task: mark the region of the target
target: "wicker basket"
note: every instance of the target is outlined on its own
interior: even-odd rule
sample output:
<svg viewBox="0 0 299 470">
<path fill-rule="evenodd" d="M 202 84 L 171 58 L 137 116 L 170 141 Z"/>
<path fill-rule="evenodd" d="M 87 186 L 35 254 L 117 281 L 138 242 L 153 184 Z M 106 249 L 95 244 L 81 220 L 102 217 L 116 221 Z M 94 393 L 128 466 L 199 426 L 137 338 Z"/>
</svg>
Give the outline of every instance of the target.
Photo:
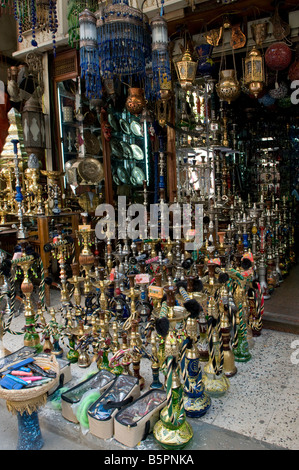
<svg viewBox="0 0 299 470">
<path fill-rule="evenodd" d="M 31 400 L 36 398 L 47 393 L 52 387 L 58 384 L 59 380 L 59 365 L 54 355 L 47 357 L 35 357 L 34 360 L 37 365 L 41 367 L 50 367 L 50 369 L 56 373 L 56 377 L 47 383 L 43 385 L 30 388 L 26 389 L 14 390 L 8 390 L 0 387 L 0 398 L 6 400 L 13 402 L 26 402 L 26 400 Z"/>
</svg>

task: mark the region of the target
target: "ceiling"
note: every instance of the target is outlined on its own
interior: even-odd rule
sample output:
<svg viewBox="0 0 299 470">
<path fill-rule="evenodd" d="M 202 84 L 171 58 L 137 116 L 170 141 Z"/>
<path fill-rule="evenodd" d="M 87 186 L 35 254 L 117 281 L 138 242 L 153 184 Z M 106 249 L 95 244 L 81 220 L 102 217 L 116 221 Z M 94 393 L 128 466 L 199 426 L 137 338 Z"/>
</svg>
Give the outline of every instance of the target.
<svg viewBox="0 0 299 470">
<path fill-rule="evenodd" d="M 288 12 L 299 9 L 299 0 L 286 0 L 280 1 L 274 0 L 237 0 L 228 4 L 222 4 L 222 0 L 209 0 L 196 4 L 193 12 L 191 6 L 191 0 L 187 1 L 190 5 L 184 8 L 184 16 L 173 21 L 169 20 L 168 25 L 169 35 L 173 35 L 182 28 L 186 24 L 191 35 L 198 34 L 218 27 L 223 24 L 223 16 L 229 15 L 232 24 L 244 23 L 245 26 L 248 21 L 257 20 L 260 18 L 272 16 L 275 11 L 275 7 L 278 6 L 278 11 L 279 15 L 284 21 L 288 21 Z"/>
</svg>

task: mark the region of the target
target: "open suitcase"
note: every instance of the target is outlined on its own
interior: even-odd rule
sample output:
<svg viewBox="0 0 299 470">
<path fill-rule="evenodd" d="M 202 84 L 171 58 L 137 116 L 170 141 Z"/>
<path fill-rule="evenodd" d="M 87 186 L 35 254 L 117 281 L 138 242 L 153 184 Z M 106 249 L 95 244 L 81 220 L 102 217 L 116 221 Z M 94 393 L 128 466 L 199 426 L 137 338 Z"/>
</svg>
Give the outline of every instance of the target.
<svg viewBox="0 0 299 470">
<path fill-rule="evenodd" d="M 87 413 L 88 414 L 89 428 L 90 433 L 102 439 L 108 439 L 114 436 L 114 418 L 117 412 L 124 406 L 132 402 L 132 401 L 140 396 L 140 387 L 138 378 L 128 375 L 119 375 L 115 381 L 96 402 L 91 405 Z"/>
<path fill-rule="evenodd" d="M 140 441 L 144 440 L 153 429 L 154 425 L 159 419 L 161 409 L 166 406 L 166 393 L 164 390 L 156 389 L 151 389 L 132 403 L 123 408 L 116 414 L 114 422 L 114 438 L 121 443 L 129 447 L 135 447 Z"/>
<path fill-rule="evenodd" d="M 100 393 L 104 392 L 113 382 L 117 376 L 106 370 L 101 370 L 82 382 L 81 382 L 65 392 L 61 396 L 61 402 L 62 416 L 69 421 L 76 423 L 78 423 L 78 420 L 73 410 L 73 405 L 79 403 L 83 396 L 90 390 L 95 390 Z"/>
</svg>

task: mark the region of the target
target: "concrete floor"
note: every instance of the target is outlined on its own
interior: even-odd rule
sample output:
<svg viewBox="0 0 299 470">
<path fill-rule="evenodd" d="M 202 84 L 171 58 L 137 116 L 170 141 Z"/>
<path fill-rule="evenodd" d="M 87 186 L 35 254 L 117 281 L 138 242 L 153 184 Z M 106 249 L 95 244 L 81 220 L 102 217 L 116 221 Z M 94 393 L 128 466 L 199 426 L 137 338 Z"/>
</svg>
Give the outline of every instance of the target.
<svg viewBox="0 0 299 470">
<path fill-rule="evenodd" d="M 188 419 L 194 431 L 194 438 L 184 450 L 261 450 L 278 449 L 299 450 L 299 339 L 298 335 L 263 328 L 261 337 L 254 338 L 251 349 L 252 359 L 246 363 L 236 363 L 239 372 L 230 380 L 230 388 L 222 398 L 213 398 L 211 407 L 206 415 L 197 419 Z M 103 440 L 82 431 L 79 425 L 68 422 L 62 417 L 61 412 L 53 409 L 49 401 L 39 412 L 40 425 L 45 444 L 42 450 L 100 450 L 105 451 L 130 450 L 113 439 Z M 4 401 L 0 399 L 0 450 L 15 450 L 18 434 L 16 417 L 8 412 Z M 4 336 L 4 346 L 12 352 L 23 346 L 23 336 L 8 335 Z M 75 364 L 71 366 L 72 380 L 68 384 L 69 388 L 88 375 L 88 369 L 82 369 Z M 134 450 L 157 451 L 162 449 L 150 434 L 147 439 L 139 444 Z M 151 374 L 148 360 L 144 359 L 141 364 L 141 374 L 145 379 L 145 392 L 151 381 Z M 18 331 L 25 325 L 23 316 L 15 317 L 10 329 Z"/>
</svg>

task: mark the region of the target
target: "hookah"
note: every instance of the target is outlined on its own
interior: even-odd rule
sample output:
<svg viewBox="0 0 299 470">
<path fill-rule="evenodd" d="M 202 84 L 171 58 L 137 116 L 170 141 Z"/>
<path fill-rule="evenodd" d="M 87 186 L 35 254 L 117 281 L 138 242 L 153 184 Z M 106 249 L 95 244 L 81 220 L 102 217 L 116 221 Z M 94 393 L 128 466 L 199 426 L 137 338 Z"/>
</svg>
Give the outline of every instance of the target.
<svg viewBox="0 0 299 470">
<path fill-rule="evenodd" d="M 84 288 L 83 290 L 85 296 L 91 293 L 92 287 L 90 272 L 94 264 L 94 256 L 90 248 L 94 240 L 95 229 L 91 229 L 91 226 L 86 224 L 87 214 L 82 214 L 83 224 L 79 228 L 76 234 L 77 234 L 79 241 L 79 245 L 83 244 L 83 247 L 79 255 L 79 263 L 83 268 L 85 274 L 84 283 Z"/>
<path fill-rule="evenodd" d="M 266 280 L 266 270 L 265 249 L 266 249 L 265 245 L 266 241 L 266 230 L 264 218 L 263 213 L 262 214 L 260 220 L 259 232 L 260 236 L 260 256 L 258 266 L 258 275 L 259 281 L 264 297 L 265 301 L 266 300 L 270 298 L 268 287 Z"/>
<path fill-rule="evenodd" d="M 236 270 L 230 269 L 230 275 L 234 281 L 229 283 L 229 288 L 232 295 L 234 299 L 234 303 L 236 307 L 235 317 L 234 321 L 236 322 L 235 327 L 235 336 L 232 348 L 235 357 L 235 361 L 240 362 L 248 362 L 251 358 L 251 354 L 249 351 L 249 346 L 247 336 L 247 329 L 246 324 L 243 317 L 243 311 L 246 304 L 244 297 L 245 297 L 246 289 L 245 287 L 248 281 Z"/>
<path fill-rule="evenodd" d="M 64 172 L 54 171 L 41 170 L 41 174 L 49 179 L 47 186 L 48 199 L 47 202 L 47 208 L 46 212 L 49 212 L 49 208 L 52 207 L 51 212 L 56 215 L 58 215 L 62 212 L 59 206 L 59 199 L 64 199 L 64 195 L 63 195 L 58 182 L 59 178 L 60 178 L 66 174 Z M 49 216 L 49 213 L 45 214 Z"/>
<path fill-rule="evenodd" d="M 26 239 L 27 237 L 27 232 L 23 224 L 23 219 L 24 213 L 23 202 L 24 198 L 22 194 L 20 180 L 19 160 L 18 153 L 18 145 L 19 141 L 17 140 L 12 140 L 13 145 L 14 149 L 15 159 L 14 157 L 15 165 L 15 178 L 16 180 L 15 185 L 16 193 L 15 200 L 18 206 L 18 212 L 19 226 L 17 236 L 17 238 L 22 239 Z"/>
<path fill-rule="evenodd" d="M 208 326 L 206 316 L 204 312 L 205 311 L 201 311 L 199 315 L 198 321 L 199 329 L 199 336 L 197 346 L 199 352 L 200 362 L 207 362 L 209 359 L 209 350 L 207 334 Z M 206 296 L 202 291 L 200 292 L 194 292 L 193 296 L 199 303 L 201 306 Z M 204 264 L 196 264 L 199 280 L 202 284 L 202 279 L 204 276 Z"/>
<path fill-rule="evenodd" d="M 181 450 L 190 442 L 193 436 L 193 430 L 186 418 L 186 413 L 184 407 L 183 388 L 180 381 L 178 357 L 179 357 L 179 348 L 175 335 L 168 333 L 165 342 L 165 351 L 167 374 L 166 379 L 167 404 L 162 410 L 160 414 L 160 419 L 156 423 L 153 429 L 153 434 L 156 441 L 166 450 Z"/>
<path fill-rule="evenodd" d="M 57 237 L 54 238 L 52 243 L 48 243 L 44 245 L 44 251 L 47 253 L 52 251 L 52 256 L 58 260 L 59 267 L 60 271 L 59 275 L 61 283 L 61 300 L 62 304 L 68 304 L 70 300 L 70 295 L 67 286 L 66 263 L 66 259 L 72 255 L 73 249 L 73 239 L 69 236 L 62 236 L 62 229 L 61 225 L 57 225 Z"/>
<path fill-rule="evenodd" d="M 141 354 L 139 353 L 139 349 L 142 344 L 142 342 L 140 336 L 138 332 L 138 321 L 134 319 L 134 320 L 131 321 L 131 330 L 130 347 L 133 352 L 132 354 L 133 374 L 138 380 L 139 382 L 140 390 L 143 390 L 145 384 L 145 380 L 144 379 L 140 374 L 140 370 Z M 134 349 L 137 348 L 137 350 Z"/>
<path fill-rule="evenodd" d="M 208 323 L 208 332 L 207 332 L 209 347 L 209 361 L 204 367 L 204 371 L 203 380 L 206 392 L 210 397 L 218 397 L 224 395 L 230 387 L 229 381 L 223 371 L 224 359 L 223 340 L 220 328 L 220 318 L 218 310 L 218 303 L 219 293 L 218 293 L 220 282 L 215 280 L 215 274 L 216 264 L 212 263 L 208 263 L 208 283 L 203 278 L 203 283 L 208 292 L 208 305 L 207 309 Z"/>
<path fill-rule="evenodd" d="M 229 308 L 229 297 L 228 290 L 225 284 L 221 289 L 220 298 L 221 296 L 220 311 L 220 331 L 222 336 L 223 346 L 223 353 L 224 357 L 223 362 L 223 371 L 226 377 L 231 378 L 237 373 L 237 369 L 235 363 L 235 357 L 231 347 L 231 328 L 230 319 L 228 314 L 230 309 Z"/>
<path fill-rule="evenodd" d="M 163 384 L 160 382 L 159 377 L 160 366 L 158 358 L 157 342 L 157 333 L 163 337 L 163 332 L 156 330 L 158 332 L 152 331 L 150 340 L 151 344 L 152 364 L 151 363 L 152 374 L 153 380 L 150 386 L 150 389 L 163 389 Z"/>
<path fill-rule="evenodd" d="M 58 358 L 62 358 L 63 354 L 63 349 L 60 347 L 59 342 L 59 336 L 60 338 L 59 330 L 59 326 L 56 317 L 55 309 L 52 307 L 50 310 L 51 319 L 49 323 L 50 330 L 52 334 L 53 342 L 53 348 L 51 352 L 53 354 Z"/>
<path fill-rule="evenodd" d="M 30 281 L 29 272 L 32 268 L 35 261 L 35 257 L 30 255 L 26 256 L 24 247 L 23 245 L 21 257 L 12 260 L 12 265 L 18 266 L 22 269 L 24 276 L 21 286 L 21 290 L 24 295 L 25 326 L 24 345 L 35 348 L 37 353 L 41 352 L 43 348 L 40 342 L 39 334 L 36 331 L 36 318 L 33 306 L 31 297 L 34 287 L 31 280 Z"/>
<path fill-rule="evenodd" d="M 68 282 L 74 286 L 73 289 L 73 296 L 76 305 L 81 305 L 81 290 L 80 285 L 83 280 L 84 282 L 84 277 L 80 275 L 80 267 L 78 263 L 73 263 L 71 264 L 72 274 L 72 278 L 68 279 Z"/>
<path fill-rule="evenodd" d="M 197 342 L 197 321 L 202 308 L 196 300 L 190 298 L 184 305 L 190 315 L 187 319 L 186 324 L 186 332 L 187 338 L 183 346 L 181 356 L 181 366 L 184 388 L 184 408 L 188 417 L 199 417 L 204 415 L 210 407 L 211 403 L 211 399 L 205 392 L 205 391 L 202 379 L 202 373 L 200 361 L 200 353 L 196 344 Z"/>
</svg>

